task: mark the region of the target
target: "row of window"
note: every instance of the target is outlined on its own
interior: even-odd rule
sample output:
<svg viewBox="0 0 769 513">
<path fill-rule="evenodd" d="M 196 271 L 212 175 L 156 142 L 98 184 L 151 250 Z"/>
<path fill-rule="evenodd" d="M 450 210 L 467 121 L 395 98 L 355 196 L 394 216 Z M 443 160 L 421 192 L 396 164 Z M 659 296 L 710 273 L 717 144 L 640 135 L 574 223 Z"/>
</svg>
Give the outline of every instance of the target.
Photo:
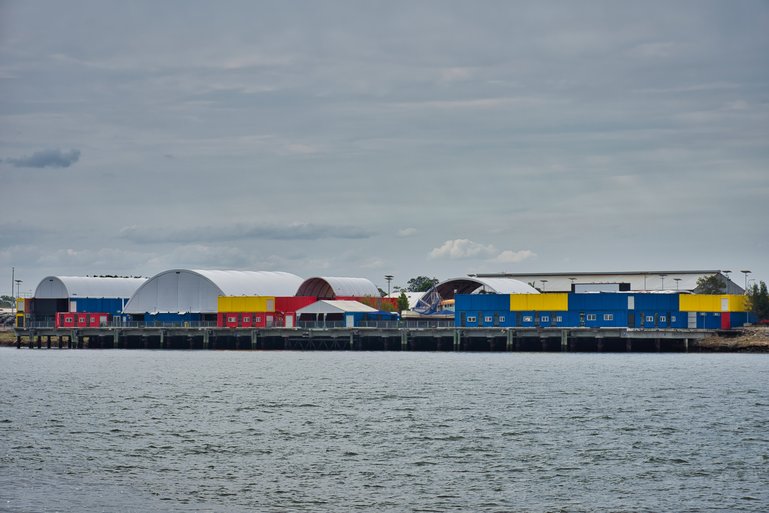
<svg viewBox="0 0 769 513">
<path fill-rule="evenodd" d="M 227 322 L 231 323 L 235 323 L 239 321 L 238 320 L 236 316 L 228 316 L 227 318 Z M 242 322 L 246 323 L 251 322 L 251 318 L 248 316 L 243 316 L 242 318 Z M 252 322 L 258 323 L 262 322 L 261 321 L 261 317 L 254 317 L 254 321 Z"/>
<path fill-rule="evenodd" d="M 613 321 L 615 316 L 611 313 L 605 313 L 603 316 L 603 321 Z M 522 316 L 522 322 L 527 323 L 534 322 L 534 318 L 530 315 Z M 597 314 L 586 314 L 586 321 L 597 321 Z M 550 316 L 544 315 L 540 317 L 540 323 L 546 323 L 550 322 Z M 473 323 L 477 321 L 477 316 L 466 316 L 466 322 Z M 655 319 L 653 315 L 649 315 L 645 317 L 646 323 L 654 323 Z M 484 323 L 492 323 L 494 317 L 490 316 L 483 317 Z M 667 317 L 664 315 L 660 315 L 658 320 L 661 324 L 667 321 Z M 559 315 L 554 318 L 555 323 L 562 323 L 562 316 Z M 505 316 L 498 316 L 498 323 L 505 323 Z M 671 315 L 671 322 L 676 322 L 676 316 Z"/>
</svg>

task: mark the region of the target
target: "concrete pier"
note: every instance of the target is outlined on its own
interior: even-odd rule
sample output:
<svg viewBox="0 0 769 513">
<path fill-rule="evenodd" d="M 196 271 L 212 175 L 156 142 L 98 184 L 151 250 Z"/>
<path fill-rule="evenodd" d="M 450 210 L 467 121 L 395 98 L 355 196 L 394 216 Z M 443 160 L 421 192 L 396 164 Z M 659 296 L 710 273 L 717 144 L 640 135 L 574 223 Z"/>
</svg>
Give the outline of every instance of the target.
<svg viewBox="0 0 769 513">
<path fill-rule="evenodd" d="M 528 351 L 593 352 L 686 352 L 697 350 L 699 340 L 715 334 L 711 330 L 652 329 L 648 330 L 575 328 L 412 328 L 248 328 L 244 329 L 224 328 L 140 328 L 107 327 L 103 328 L 61 329 L 16 329 L 16 346 L 42 349 L 42 339 L 46 339 L 46 348 L 52 348 L 51 337 L 58 338 L 58 348 L 63 349 L 65 338 L 67 348 L 166 349 L 199 349 L 266 350 L 275 349 L 308 350 L 447 351 L 509 352 Z"/>
</svg>

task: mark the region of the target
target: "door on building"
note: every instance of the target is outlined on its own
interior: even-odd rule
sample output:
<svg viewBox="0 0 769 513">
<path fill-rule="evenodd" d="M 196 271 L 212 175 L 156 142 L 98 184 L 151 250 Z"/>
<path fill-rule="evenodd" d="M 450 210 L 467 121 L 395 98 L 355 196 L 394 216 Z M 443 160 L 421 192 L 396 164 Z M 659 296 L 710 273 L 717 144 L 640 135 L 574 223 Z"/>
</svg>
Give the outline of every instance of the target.
<svg viewBox="0 0 769 513">
<path fill-rule="evenodd" d="M 730 317 L 730 313 L 728 312 L 722 312 L 721 315 L 721 329 L 724 330 L 728 330 L 731 328 Z"/>
</svg>

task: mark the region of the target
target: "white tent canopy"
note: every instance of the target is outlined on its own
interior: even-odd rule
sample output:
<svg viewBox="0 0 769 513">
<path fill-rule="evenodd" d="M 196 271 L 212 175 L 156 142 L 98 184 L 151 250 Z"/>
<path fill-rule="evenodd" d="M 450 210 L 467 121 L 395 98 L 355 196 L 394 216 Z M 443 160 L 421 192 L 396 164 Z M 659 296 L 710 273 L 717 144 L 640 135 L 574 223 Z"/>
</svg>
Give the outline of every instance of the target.
<svg viewBox="0 0 769 513">
<path fill-rule="evenodd" d="M 41 280 L 35 291 L 34 298 L 39 299 L 100 298 L 129 298 L 148 280 L 145 278 L 121 278 L 99 277 L 65 276 L 49 276 Z"/>
<path fill-rule="evenodd" d="M 188 312 L 193 313 L 217 313 L 218 296 L 294 296 L 302 280 L 298 275 L 282 272 L 220 270 L 197 270 L 173 269 L 156 274 L 140 287 L 126 305 L 124 312 L 131 314 L 153 313 L 157 312 L 170 313 Z"/>
<path fill-rule="evenodd" d="M 296 311 L 298 317 L 304 314 L 318 314 L 323 315 L 353 313 L 377 313 L 376 309 L 368 306 L 356 301 L 342 300 L 321 300 Z"/>
</svg>

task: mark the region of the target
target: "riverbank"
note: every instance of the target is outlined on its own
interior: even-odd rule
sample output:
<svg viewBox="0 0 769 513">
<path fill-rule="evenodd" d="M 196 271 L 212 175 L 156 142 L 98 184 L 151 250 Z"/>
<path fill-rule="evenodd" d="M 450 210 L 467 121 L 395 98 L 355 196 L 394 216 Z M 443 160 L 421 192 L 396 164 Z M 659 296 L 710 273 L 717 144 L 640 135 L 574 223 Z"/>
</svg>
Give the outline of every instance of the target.
<svg viewBox="0 0 769 513">
<path fill-rule="evenodd" d="M 15 342 L 16 340 L 15 335 L 12 329 L 0 328 L 0 346 L 15 346 Z"/>
<path fill-rule="evenodd" d="M 769 353 L 769 327 L 749 327 L 741 330 L 739 335 L 733 337 L 727 336 L 719 336 L 706 338 L 699 342 L 702 350 L 716 352 L 742 352 Z"/>
</svg>

